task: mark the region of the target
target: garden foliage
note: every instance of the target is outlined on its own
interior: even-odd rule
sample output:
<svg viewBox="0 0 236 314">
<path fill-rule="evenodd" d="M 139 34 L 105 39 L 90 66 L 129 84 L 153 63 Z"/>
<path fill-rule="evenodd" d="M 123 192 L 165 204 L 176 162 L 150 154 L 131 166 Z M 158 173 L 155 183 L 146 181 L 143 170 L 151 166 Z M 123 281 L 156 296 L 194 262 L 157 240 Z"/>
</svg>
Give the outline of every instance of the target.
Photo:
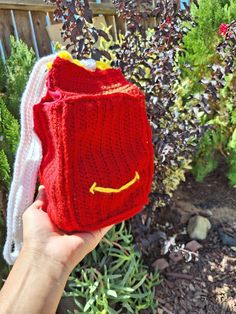
<svg viewBox="0 0 236 314">
<path fill-rule="evenodd" d="M 144 266 L 139 253 L 134 250 L 133 241 L 131 232 L 126 230 L 124 222 L 110 230 L 108 234 L 101 242 L 98 248 L 85 258 L 81 264 L 74 270 L 69 279 L 69 290 L 64 294 L 67 296 L 73 296 L 77 305 L 76 313 L 106 314 L 129 313 L 142 313 L 142 310 L 148 309 L 150 313 L 156 313 L 155 286 L 160 283 L 157 273 L 148 273 L 146 265 Z"/>
<path fill-rule="evenodd" d="M 20 100 L 29 75 L 29 73 L 35 61 L 35 55 L 32 49 L 28 49 L 27 45 L 20 41 L 16 41 L 12 35 L 10 41 L 11 55 L 7 58 L 5 66 L 0 60 L 0 135 L 0 190 L 9 186 L 11 175 L 11 171 L 14 159 L 14 155 L 16 150 L 19 138 L 19 122 L 18 124 Z"/>
<path fill-rule="evenodd" d="M 18 136 L 19 126 L 17 121 L 10 112 L 7 108 L 3 98 L 0 98 L 0 185 L 8 186 L 10 182 L 10 166 L 13 162 L 13 158 L 18 140 Z"/>
<path fill-rule="evenodd" d="M 225 23 L 227 24 L 236 18 L 236 2 L 233 0 L 226 1 L 220 0 L 199 0 L 197 5 L 193 3 L 191 6 L 191 15 L 194 22 L 192 25 L 188 25 L 190 30 L 184 37 L 183 41 L 184 45 L 183 47 L 185 52 L 183 58 L 179 58 L 180 63 L 187 63 L 191 68 L 181 67 L 182 75 L 191 79 L 191 83 L 195 85 L 191 88 L 191 93 L 199 89 L 199 81 L 209 73 L 208 65 L 213 65 L 217 58 L 216 51 L 216 47 L 220 42 L 220 37 L 218 31 L 220 24 Z"/>
<path fill-rule="evenodd" d="M 31 70 L 36 60 L 35 54 L 32 48 L 29 49 L 27 45 L 23 41 L 19 40 L 19 41 L 15 40 L 12 35 L 10 38 L 10 45 L 11 53 L 9 57 L 6 61 L 6 83 L 5 88 L 7 100 L 6 101 L 8 108 L 15 117 L 19 120 L 19 110 L 20 100 Z"/>
<path fill-rule="evenodd" d="M 198 181 L 202 181 L 206 175 L 218 167 L 220 160 L 225 159 L 228 164 L 228 176 L 231 186 L 236 184 L 235 160 L 236 151 L 232 141 L 235 133 L 235 116 L 236 112 L 235 97 L 236 88 L 235 83 L 236 76 L 235 65 L 236 58 L 235 51 L 235 29 L 233 20 L 236 20 L 236 2 L 231 0 L 227 1 L 213 0 L 206 1 L 198 0 L 198 6 L 192 5 L 191 10 L 195 23 L 194 25 L 190 26 L 190 30 L 183 40 L 184 44 L 183 48 L 185 53 L 180 58 L 180 65 L 188 63 L 191 68 L 181 67 L 182 76 L 183 80 L 188 80 L 189 84 L 188 93 L 193 96 L 191 103 L 198 102 L 201 94 L 201 103 L 209 105 L 209 110 L 207 115 L 202 115 L 202 125 L 210 126 L 202 138 L 197 152 L 194 158 L 193 167 L 193 173 Z"/>
</svg>

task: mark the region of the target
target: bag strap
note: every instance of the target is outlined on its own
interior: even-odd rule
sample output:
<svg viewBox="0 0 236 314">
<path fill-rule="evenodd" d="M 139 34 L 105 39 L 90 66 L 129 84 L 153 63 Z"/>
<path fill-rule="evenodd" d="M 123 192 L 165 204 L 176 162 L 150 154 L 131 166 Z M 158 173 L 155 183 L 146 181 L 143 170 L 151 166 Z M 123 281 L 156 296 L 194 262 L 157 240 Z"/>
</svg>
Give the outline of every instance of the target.
<svg viewBox="0 0 236 314">
<path fill-rule="evenodd" d="M 10 189 L 7 208 L 7 235 L 3 253 L 4 258 L 8 264 L 13 265 L 21 249 L 23 239 L 22 220 L 22 216 L 26 208 L 33 202 L 38 172 L 42 157 L 42 149 L 41 143 L 34 131 L 33 122 L 33 112 L 32 108 L 35 103 L 39 102 L 46 90 L 47 63 L 51 61 L 55 58 L 55 55 L 50 55 L 40 59 L 34 66 L 30 76 L 21 100 L 20 110 L 21 118 L 21 131 L 20 142 L 17 151 L 14 165 L 13 178 Z"/>
</svg>

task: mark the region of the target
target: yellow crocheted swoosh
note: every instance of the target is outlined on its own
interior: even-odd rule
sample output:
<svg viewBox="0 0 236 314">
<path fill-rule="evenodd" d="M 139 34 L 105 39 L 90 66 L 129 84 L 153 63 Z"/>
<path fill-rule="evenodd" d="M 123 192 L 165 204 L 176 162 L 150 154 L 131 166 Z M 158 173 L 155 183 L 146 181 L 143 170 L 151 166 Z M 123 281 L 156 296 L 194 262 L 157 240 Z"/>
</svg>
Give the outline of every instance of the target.
<svg viewBox="0 0 236 314">
<path fill-rule="evenodd" d="M 138 172 L 136 170 L 134 178 L 130 181 L 124 185 L 117 189 L 112 188 L 108 188 L 98 187 L 96 182 L 93 183 L 89 191 L 93 194 L 95 194 L 95 192 L 108 193 L 120 193 L 122 191 L 127 189 L 131 186 L 137 181 L 140 179 L 140 176 Z"/>
<path fill-rule="evenodd" d="M 67 60 L 79 66 L 86 68 L 78 59 L 73 59 L 72 55 L 68 52 L 66 51 L 62 51 L 58 53 L 58 55 L 59 57 L 65 60 Z M 100 61 L 96 61 L 96 68 L 100 69 L 101 70 L 105 70 L 111 68 L 109 65 L 104 62 Z M 47 65 L 48 70 L 50 70 L 52 68 L 53 62 L 49 62 Z"/>
</svg>

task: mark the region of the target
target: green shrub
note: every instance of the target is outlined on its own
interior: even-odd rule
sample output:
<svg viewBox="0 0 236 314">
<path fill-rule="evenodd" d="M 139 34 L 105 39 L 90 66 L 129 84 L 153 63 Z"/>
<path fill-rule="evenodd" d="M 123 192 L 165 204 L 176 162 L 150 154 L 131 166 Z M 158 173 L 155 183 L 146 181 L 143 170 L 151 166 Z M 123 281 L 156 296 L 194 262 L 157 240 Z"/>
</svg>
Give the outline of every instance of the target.
<svg viewBox="0 0 236 314">
<path fill-rule="evenodd" d="M 10 167 L 5 153 L 4 150 L 1 149 L 0 152 L 0 183 L 3 184 L 7 184 L 8 186 L 10 179 Z"/>
<path fill-rule="evenodd" d="M 156 313 L 155 288 L 160 282 L 158 274 L 154 273 L 148 273 L 147 267 L 143 265 L 140 255 L 134 248 L 132 234 L 125 227 L 124 222 L 122 224 L 112 228 L 96 249 L 74 270 L 69 279 L 69 291 L 64 294 L 67 296 L 73 296 L 78 308 L 74 313 L 108 314 L 127 313 L 142 313 L 142 310 L 148 309 L 150 313 Z"/>
<path fill-rule="evenodd" d="M 4 64 L 2 59 L 0 57 L 0 94 L 3 93 L 4 93 L 5 89 L 6 73 Z"/>
<path fill-rule="evenodd" d="M 18 144 L 19 136 L 19 122 L 18 124 L 21 97 L 31 70 L 35 60 L 35 54 L 32 49 L 29 49 L 25 43 L 20 40 L 18 41 L 11 35 L 10 40 L 11 55 L 6 60 L 6 65 L 3 64 L 2 60 L 0 60 L 0 151 L 1 155 L 0 164 L 0 190 L 9 186 L 11 175 L 11 170 L 13 165 L 15 152 Z"/>
<path fill-rule="evenodd" d="M 0 172 L 8 174 L 7 176 L 1 176 L 1 179 L 6 178 L 2 181 L 8 182 L 10 177 L 9 168 L 9 162 L 11 166 L 13 164 L 14 156 L 17 146 L 19 138 L 19 126 L 18 122 L 13 116 L 8 109 L 4 101 L 5 98 L 0 98 L 0 148 L 2 156 L 0 163 Z M 8 175 L 8 179 L 6 179 L 7 177 Z"/>
<path fill-rule="evenodd" d="M 22 95 L 31 70 L 36 60 L 34 52 L 32 48 L 29 49 L 27 45 L 21 40 L 17 41 L 13 36 L 10 36 L 10 44 L 11 52 L 10 57 L 6 61 L 6 84 L 5 88 L 7 101 L 6 100 L 7 107 L 14 116 L 19 120 L 19 108 L 20 100 Z"/>
<path fill-rule="evenodd" d="M 2 195 L 0 191 L 0 248 L 2 248 L 5 240 L 5 224 L 2 213 L 3 212 L 2 203 Z M 9 273 L 9 265 L 8 267 L 3 259 L 2 253 L 0 256 L 0 290 L 4 283 L 3 279 L 5 279 L 6 278 L 8 273 Z M 1 160 L 1 152 L 0 154 L 0 162 Z"/>
<path fill-rule="evenodd" d="M 10 170 L 14 160 L 14 156 L 16 148 L 18 142 L 19 130 L 19 126 L 18 122 L 12 115 L 7 108 L 4 102 L 3 98 L 0 97 L 0 191 L 9 187 L 11 175 Z"/>
<path fill-rule="evenodd" d="M 219 99 L 214 98 L 214 105 L 212 108 L 211 118 L 209 117 L 206 123 L 211 127 L 205 134 L 201 141 L 193 163 L 193 167 L 192 171 L 197 181 L 201 182 L 210 173 L 218 167 L 220 161 L 223 157 L 228 164 L 228 168 L 227 175 L 229 179 L 229 183 L 234 186 L 236 183 L 236 173 L 235 168 L 236 158 L 236 143 L 235 138 L 236 120 L 233 118 L 236 114 L 236 107 L 234 101 L 234 96 L 236 89 L 233 88 L 232 77 L 236 78 L 236 74 L 225 76 L 229 83 L 219 91 Z M 216 76 L 214 76 L 214 81 L 217 81 Z"/>
<path fill-rule="evenodd" d="M 220 134 L 219 134 L 218 130 L 212 131 L 214 130 L 208 130 L 204 135 L 202 139 L 198 148 L 198 151 L 194 159 L 193 164 L 192 172 L 197 182 L 202 182 L 206 176 L 208 174 L 215 170 L 218 166 L 220 158 L 219 153 L 217 153 L 217 146 L 219 142 L 219 138 Z"/>
<path fill-rule="evenodd" d="M 236 21 L 225 27 L 228 29 L 227 34 L 225 34 L 222 41 L 217 47 L 216 52 L 217 60 L 209 69 L 211 72 L 211 76 L 201 81 L 201 87 L 203 88 L 202 97 L 210 104 L 210 114 L 206 117 L 204 117 L 204 123 L 210 126 L 209 130 L 202 139 L 197 153 L 194 160 L 193 167 L 193 171 L 198 181 L 202 181 L 208 173 L 217 168 L 220 155 L 223 156 L 228 164 L 228 170 L 227 175 L 232 186 L 236 185 L 236 174 L 235 170 L 236 156 L 235 133 L 236 125 L 236 107 L 235 103 L 236 83 L 236 70 L 235 66 L 236 62 L 236 53 L 235 49 L 236 41 Z"/>
<path fill-rule="evenodd" d="M 201 90 L 201 85 L 199 84 L 199 80 L 210 75 L 209 70 L 209 65 L 213 65 L 217 58 L 215 48 L 220 42 L 220 38 L 218 32 L 219 26 L 223 23 L 227 24 L 236 18 L 236 2 L 233 0 L 229 0 L 228 2 L 221 0 L 199 0 L 197 7 L 193 2 L 191 6 L 191 13 L 194 23 L 191 27 L 188 22 L 189 32 L 184 37 L 183 42 L 184 56 L 179 58 L 179 60 L 182 65 L 181 71 L 183 77 L 188 77 L 193 85 L 190 93 Z M 186 63 L 192 67 L 189 69 L 184 66 Z"/>
<path fill-rule="evenodd" d="M 235 60 L 235 53 L 233 47 L 235 43 L 232 36 L 220 35 L 219 28 L 221 24 L 230 25 L 231 22 L 236 19 L 236 2 L 231 0 L 227 1 L 217 0 L 208 0 L 210 1 L 198 0 L 199 7 L 192 3 L 191 11 L 194 22 L 189 31 L 185 36 L 183 42 L 183 49 L 184 53 L 179 58 L 183 81 L 188 79 L 189 83 L 189 87 L 187 93 L 190 99 L 190 104 L 197 100 L 197 101 L 210 107 L 207 114 L 203 114 L 201 119 L 202 125 L 208 127 L 207 131 L 201 139 L 192 164 L 193 169 L 192 171 L 197 181 L 202 181 L 211 172 L 217 168 L 222 155 L 224 157 L 229 166 L 228 175 L 229 180 L 232 185 L 236 185 L 235 168 L 235 155 L 234 148 L 228 146 L 236 125 L 232 118 L 235 114 L 235 71 L 234 66 Z M 236 30 L 231 26 L 233 34 Z M 189 64 L 189 69 L 184 65 Z"/>
</svg>

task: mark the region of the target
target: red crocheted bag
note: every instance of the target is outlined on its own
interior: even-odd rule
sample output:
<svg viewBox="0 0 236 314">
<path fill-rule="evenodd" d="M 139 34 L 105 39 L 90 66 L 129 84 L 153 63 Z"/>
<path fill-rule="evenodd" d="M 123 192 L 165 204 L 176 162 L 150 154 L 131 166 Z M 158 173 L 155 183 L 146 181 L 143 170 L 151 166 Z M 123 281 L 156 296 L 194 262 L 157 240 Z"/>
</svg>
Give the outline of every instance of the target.
<svg viewBox="0 0 236 314">
<path fill-rule="evenodd" d="M 92 71 L 57 56 L 47 76 L 47 94 L 33 107 L 34 119 L 34 128 L 42 143 L 43 157 L 39 173 L 40 183 L 45 186 L 48 201 L 45 208 L 52 221 L 58 228 L 67 232 L 94 230 L 129 218 L 141 210 L 148 202 L 148 196 L 150 192 L 154 168 L 153 151 L 151 130 L 146 113 L 144 96 L 140 89 L 126 80 L 119 69 L 96 70 Z"/>
</svg>

